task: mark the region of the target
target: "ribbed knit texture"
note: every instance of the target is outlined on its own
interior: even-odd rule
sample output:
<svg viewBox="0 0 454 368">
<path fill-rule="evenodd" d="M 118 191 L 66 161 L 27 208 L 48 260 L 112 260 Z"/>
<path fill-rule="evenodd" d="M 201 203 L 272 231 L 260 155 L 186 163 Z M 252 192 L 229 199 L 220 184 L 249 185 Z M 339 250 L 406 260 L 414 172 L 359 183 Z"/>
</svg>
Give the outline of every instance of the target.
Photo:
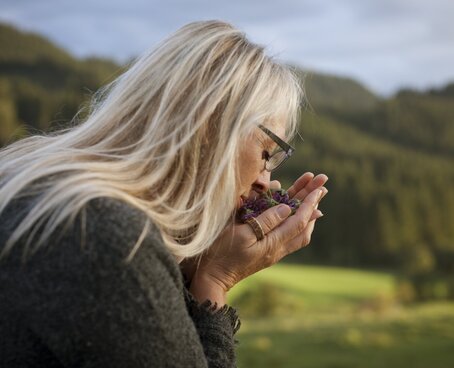
<svg viewBox="0 0 454 368">
<path fill-rule="evenodd" d="M 164 245 L 157 227 L 153 223 L 150 232 L 130 263 L 124 261 L 141 234 L 146 217 L 138 210 L 119 200 L 108 198 L 98 198 L 90 201 L 72 227 L 59 236 L 58 230 L 50 241 L 23 264 L 21 260 L 23 245 L 18 243 L 7 258 L 0 260 L 0 367 L 111 367 L 133 368 L 138 367 L 235 367 L 235 334 L 241 324 L 234 308 L 227 305 L 217 310 L 209 301 L 199 304 L 187 290 L 178 264 Z M 32 203 L 30 197 L 14 201 L 0 216 L 0 248 L 4 245 L 8 237 Z M 86 234 L 85 239 L 80 238 L 83 218 L 85 218 Z"/>
</svg>

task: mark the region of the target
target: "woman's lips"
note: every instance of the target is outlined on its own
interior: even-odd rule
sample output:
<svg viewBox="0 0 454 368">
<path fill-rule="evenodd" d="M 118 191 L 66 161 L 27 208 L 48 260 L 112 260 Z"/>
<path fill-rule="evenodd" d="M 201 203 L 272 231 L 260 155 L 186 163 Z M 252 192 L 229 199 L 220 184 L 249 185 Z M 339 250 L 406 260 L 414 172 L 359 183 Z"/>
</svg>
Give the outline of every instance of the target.
<svg viewBox="0 0 454 368">
<path fill-rule="evenodd" d="M 242 207 L 247 200 L 256 200 L 260 195 L 261 194 L 255 191 L 256 190 L 252 190 L 246 195 L 242 194 L 238 200 L 238 208 Z"/>
<path fill-rule="evenodd" d="M 241 195 L 238 201 L 239 205 L 238 204 L 238 208 L 242 207 L 247 199 L 247 197 L 243 195 Z"/>
</svg>

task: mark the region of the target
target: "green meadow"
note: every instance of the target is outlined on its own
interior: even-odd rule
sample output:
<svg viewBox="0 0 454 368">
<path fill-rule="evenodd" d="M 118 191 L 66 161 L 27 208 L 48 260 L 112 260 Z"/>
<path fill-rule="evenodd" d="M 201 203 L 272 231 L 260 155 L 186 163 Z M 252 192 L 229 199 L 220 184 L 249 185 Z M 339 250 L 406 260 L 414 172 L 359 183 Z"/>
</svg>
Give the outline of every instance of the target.
<svg viewBox="0 0 454 368">
<path fill-rule="evenodd" d="M 237 353 L 240 368 L 267 367 L 454 367 L 454 302 L 438 301 L 408 305 L 404 305 L 399 302 L 396 294 L 394 276 L 390 273 L 341 268 L 279 264 L 260 272 L 237 285 L 229 294 L 229 303 L 239 311 L 242 324 L 237 336 Z"/>
</svg>

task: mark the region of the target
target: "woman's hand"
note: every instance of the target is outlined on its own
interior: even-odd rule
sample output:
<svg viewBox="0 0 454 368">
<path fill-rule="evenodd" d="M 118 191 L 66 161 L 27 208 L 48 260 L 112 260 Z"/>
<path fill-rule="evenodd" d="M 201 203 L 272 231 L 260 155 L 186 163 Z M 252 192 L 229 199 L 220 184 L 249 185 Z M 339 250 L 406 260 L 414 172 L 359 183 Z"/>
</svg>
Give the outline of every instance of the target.
<svg viewBox="0 0 454 368">
<path fill-rule="evenodd" d="M 193 274 L 190 290 L 193 295 L 201 301 L 207 298 L 215 300 L 220 304 L 225 303 L 225 293 L 243 279 L 255 273 L 276 263 L 287 255 L 309 245 L 316 218 L 321 216 L 317 209 L 320 200 L 329 191 L 323 185 L 328 179 L 325 174 L 319 175 L 314 178 L 312 173 L 305 173 L 289 188 L 290 196 L 300 199 L 302 203 L 294 215 L 289 217 L 291 210 L 287 205 L 281 205 L 270 208 L 256 218 L 264 230 L 265 238 L 258 241 L 249 224 L 230 224 L 200 260 L 200 266 Z M 275 186 L 279 183 L 273 182 Z"/>
<path fill-rule="evenodd" d="M 301 201 L 303 201 L 309 193 L 318 188 L 322 188 L 324 184 L 328 181 L 328 177 L 324 174 L 320 174 L 314 177 L 314 174 L 310 172 L 306 172 L 296 180 L 292 186 L 287 190 L 290 198 L 295 198 Z M 280 189 L 281 185 L 279 181 L 274 180 L 270 182 L 270 189 Z M 312 220 L 319 218 L 323 215 L 321 211 L 317 209 L 318 205 L 313 213 Z M 328 191 L 325 187 L 323 190 L 325 191 L 324 196 Z"/>
<path fill-rule="evenodd" d="M 296 180 L 292 186 L 287 190 L 289 194 L 290 198 L 296 198 L 300 200 L 304 200 L 304 199 L 309 193 L 318 188 L 320 188 L 328 181 L 328 177 L 324 174 L 320 174 L 314 177 L 314 174 L 310 172 L 306 172 Z M 271 184 L 275 182 L 280 183 L 276 181 L 272 181 Z M 276 184 L 279 188 L 280 188 L 280 184 Z"/>
</svg>

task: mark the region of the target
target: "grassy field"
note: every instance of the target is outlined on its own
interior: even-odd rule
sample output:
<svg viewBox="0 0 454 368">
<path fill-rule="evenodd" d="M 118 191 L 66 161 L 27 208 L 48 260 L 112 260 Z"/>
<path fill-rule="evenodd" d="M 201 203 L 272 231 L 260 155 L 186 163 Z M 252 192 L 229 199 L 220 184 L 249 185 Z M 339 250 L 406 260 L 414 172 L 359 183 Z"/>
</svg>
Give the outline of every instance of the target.
<svg viewBox="0 0 454 368">
<path fill-rule="evenodd" d="M 406 306 L 395 301 L 394 278 L 391 274 L 339 268 L 285 265 L 276 265 L 240 283 L 230 292 L 229 303 L 238 309 L 243 323 L 237 337 L 239 344 L 237 348 L 239 368 L 268 367 L 414 367 L 454 367 L 454 302 L 435 302 Z"/>
</svg>

